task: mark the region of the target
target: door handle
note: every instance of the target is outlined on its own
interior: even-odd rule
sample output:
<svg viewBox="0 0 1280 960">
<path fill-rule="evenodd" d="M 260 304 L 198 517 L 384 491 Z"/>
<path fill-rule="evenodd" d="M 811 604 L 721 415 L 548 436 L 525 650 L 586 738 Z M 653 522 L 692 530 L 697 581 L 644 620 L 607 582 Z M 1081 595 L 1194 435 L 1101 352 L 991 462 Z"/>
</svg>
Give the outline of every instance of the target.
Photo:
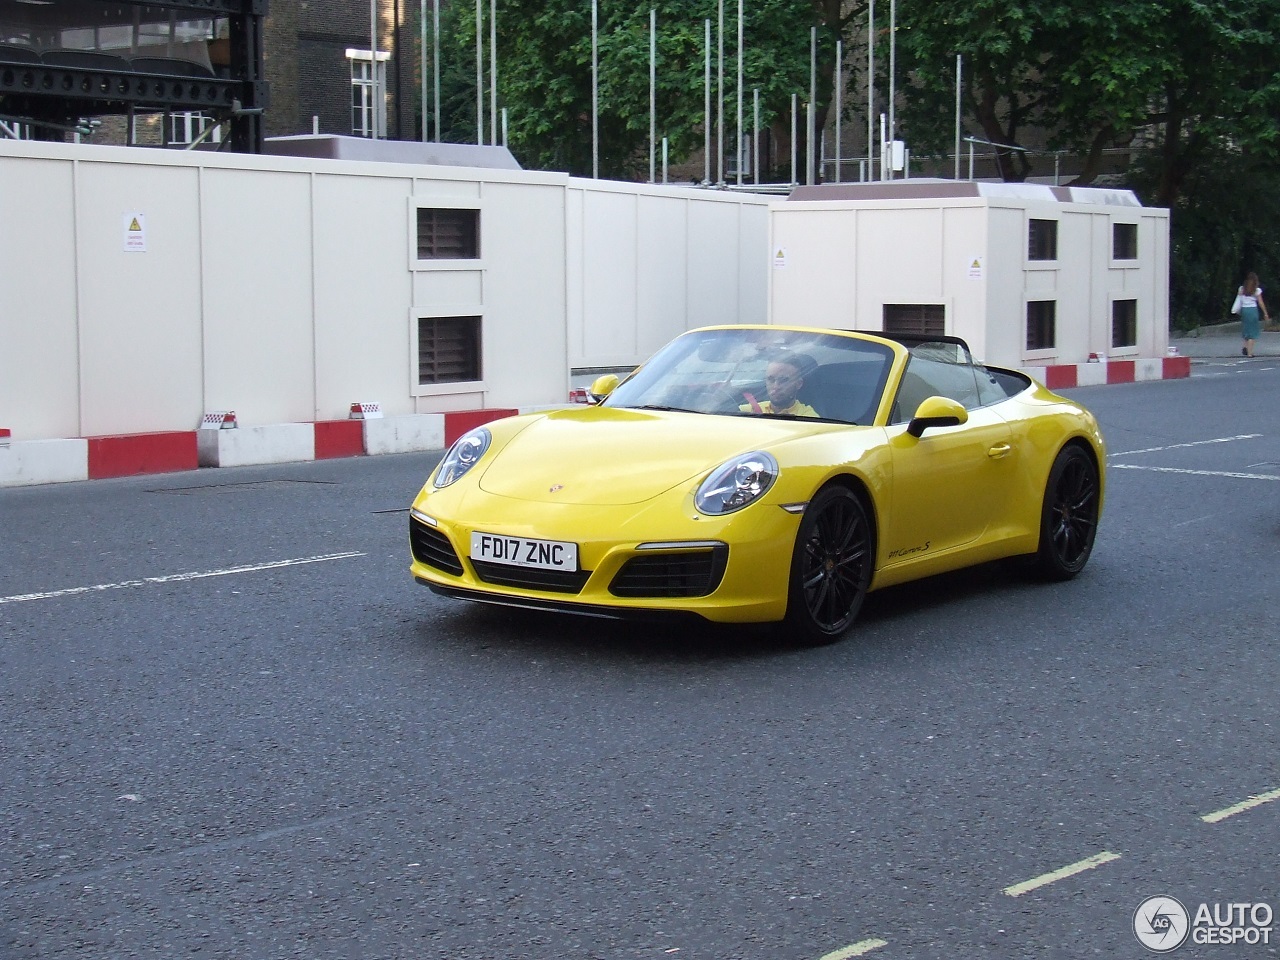
<svg viewBox="0 0 1280 960">
<path fill-rule="evenodd" d="M 990 448 L 987 455 L 992 459 L 999 459 L 1003 458 L 1012 452 L 1012 448 L 1010 444 L 1006 443 L 999 443 Z"/>
</svg>

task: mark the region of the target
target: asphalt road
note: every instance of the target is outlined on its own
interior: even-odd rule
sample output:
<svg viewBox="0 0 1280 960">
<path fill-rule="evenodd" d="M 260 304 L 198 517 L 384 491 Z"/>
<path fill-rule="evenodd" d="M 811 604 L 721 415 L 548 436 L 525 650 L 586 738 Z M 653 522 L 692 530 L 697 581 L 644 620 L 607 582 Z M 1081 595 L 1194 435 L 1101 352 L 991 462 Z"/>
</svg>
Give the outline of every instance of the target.
<svg viewBox="0 0 1280 960">
<path fill-rule="evenodd" d="M 846 642 L 816 650 L 791 650 L 761 633 L 673 632 L 474 607 L 437 598 L 407 577 L 406 506 L 431 464 L 418 455 L 239 469 L 0 491 L 0 958 L 343 958 L 761 960 L 1151 956 L 1134 935 L 1134 913 L 1147 897 L 1172 896 L 1188 906 L 1265 902 L 1280 912 L 1280 801 L 1238 806 L 1280 788 L 1280 665 L 1275 594 L 1280 578 L 1280 365 L 1224 359 L 1196 362 L 1193 379 L 1071 390 L 1100 416 L 1110 447 L 1109 498 L 1093 561 L 1077 581 L 1050 586 L 1027 583 L 999 564 L 874 594 Z M 1276 944 L 1187 945 L 1176 957 L 1275 957 Z"/>
</svg>

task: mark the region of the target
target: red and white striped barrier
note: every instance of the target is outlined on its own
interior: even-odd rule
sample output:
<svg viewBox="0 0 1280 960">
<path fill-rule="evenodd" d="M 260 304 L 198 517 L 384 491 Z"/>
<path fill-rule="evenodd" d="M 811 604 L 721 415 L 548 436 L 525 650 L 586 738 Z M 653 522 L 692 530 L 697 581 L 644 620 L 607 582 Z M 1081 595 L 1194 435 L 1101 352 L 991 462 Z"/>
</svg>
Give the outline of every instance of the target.
<svg viewBox="0 0 1280 960">
<path fill-rule="evenodd" d="M 469 429 L 496 419 L 538 409 L 492 408 L 443 413 L 250 426 L 238 423 L 232 411 L 206 414 L 196 430 L 64 439 L 11 440 L 11 428 L 0 428 L 0 486 L 21 486 L 194 470 L 200 467 L 222 467 L 306 461 L 375 454 L 441 451 Z"/>
<path fill-rule="evenodd" d="M 1022 371 L 1034 377 L 1051 390 L 1088 386 L 1189 378 L 1191 374 L 1191 357 L 1174 355 L 1162 358 L 1127 360 L 1092 360 L 1085 363 L 1023 367 Z"/>
</svg>

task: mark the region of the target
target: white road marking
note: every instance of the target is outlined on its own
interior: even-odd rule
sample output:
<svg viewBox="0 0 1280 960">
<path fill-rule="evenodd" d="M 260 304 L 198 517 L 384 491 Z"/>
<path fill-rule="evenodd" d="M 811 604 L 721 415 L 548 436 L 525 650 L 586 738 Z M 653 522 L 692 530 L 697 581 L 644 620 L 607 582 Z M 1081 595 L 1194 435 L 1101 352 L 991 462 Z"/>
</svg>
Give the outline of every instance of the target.
<svg viewBox="0 0 1280 960">
<path fill-rule="evenodd" d="M 1269 802 L 1280 799 L 1280 789 L 1278 789 L 1251 797 L 1247 800 L 1224 809 L 1202 816 L 1202 820 L 1207 823 L 1216 823 L 1235 815 Z"/>
<path fill-rule="evenodd" d="M 1267 475 L 1236 472 L 1199 470 L 1167 467 L 1147 466 L 1132 464 L 1112 464 L 1109 469 L 1119 469 L 1148 471 L 1201 476 L 1222 477 L 1257 480 L 1280 481 L 1280 475 Z"/>
<path fill-rule="evenodd" d="M 1175 449 L 1189 448 L 1203 445 L 1223 443 L 1258 438 L 1262 436 L 1261 434 L 1248 434 L 1197 441 L 1129 451 L 1122 451 L 1109 454 L 1109 458 L 1167 451 Z"/>
<path fill-rule="evenodd" d="M 1003 892 L 1012 897 L 1017 897 L 1038 888 L 1097 867 L 1106 863 L 1120 859 L 1120 854 L 1105 852 L 1026 881 L 1004 888 Z"/>
<path fill-rule="evenodd" d="M 154 584 L 161 584 L 264 571 L 314 563 L 365 556 L 362 552 L 347 552 L 225 568 L 208 571 L 189 572 L 110 583 L 68 588 L 52 591 L 0 597 L 0 604 L 65 597 Z"/>
<path fill-rule="evenodd" d="M 888 942 L 882 939 L 872 938 L 858 942 L 823 955 L 819 960 L 849 960 L 849 958 L 858 957 L 887 945 Z"/>
</svg>

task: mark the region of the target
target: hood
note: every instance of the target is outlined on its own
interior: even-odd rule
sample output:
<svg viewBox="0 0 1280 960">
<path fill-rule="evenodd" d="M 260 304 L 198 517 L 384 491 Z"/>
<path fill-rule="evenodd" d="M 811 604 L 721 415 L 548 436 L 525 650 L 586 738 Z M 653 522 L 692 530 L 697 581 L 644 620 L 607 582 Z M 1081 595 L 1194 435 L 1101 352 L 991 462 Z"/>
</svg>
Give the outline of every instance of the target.
<svg viewBox="0 0 1280 960">
<path fill-rule="evenodd" d="M 479 486 L 487 492 L 506 497 L 540 502 L 607 506 L 639 503 L 697 479 L 736 454 L 763 448 L 822 429 L 822 424 L 748 417 L 732 417 L 598 407 L 553 412 L 529 425 L 496 452 L 479 477 Z"/>
</svg>

